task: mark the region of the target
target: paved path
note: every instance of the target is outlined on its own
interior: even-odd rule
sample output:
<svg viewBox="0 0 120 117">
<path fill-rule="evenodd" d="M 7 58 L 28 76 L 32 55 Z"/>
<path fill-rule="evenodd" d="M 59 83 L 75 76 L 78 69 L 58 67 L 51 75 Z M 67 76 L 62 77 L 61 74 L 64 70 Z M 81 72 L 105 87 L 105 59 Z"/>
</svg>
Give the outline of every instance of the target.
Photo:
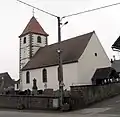
<svg viewBox="0 0 120 117">
<path fill-rule="evenodd" d="M 120 96 L 117 96 L 111 99 L 107 100 L 106 100 L 91 106 L 88 108 L 80 110 L 69 112 L 63 112 L 65 113 L 57 112 L 53 112 L 41 111 L 37 112 L 39 111 L 26 111 L 10 110 L 0 110 L 0 117 L 120 117 Z"/>
</svg>

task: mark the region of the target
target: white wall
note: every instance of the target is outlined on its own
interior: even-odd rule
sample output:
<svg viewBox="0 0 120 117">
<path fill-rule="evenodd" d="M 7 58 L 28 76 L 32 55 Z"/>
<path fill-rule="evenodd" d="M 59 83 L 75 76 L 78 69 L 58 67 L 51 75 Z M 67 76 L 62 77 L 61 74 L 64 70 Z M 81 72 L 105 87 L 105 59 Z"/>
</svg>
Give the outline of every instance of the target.
<svg viewBox="0 0 120 117">
<path fill-rule="evenodd" d="M 63 65 L 63 76 L 65 87 L 63 88 L 68 89 L 70 88 L 68 87 L 75 83 L 77 83 L 78 76 L 77 75 L 77 64 L 79 63 L 73 63 L 69 64 Z M 44 84 L 42 80 L 42 70 L 44 69 L 36 69 L 34 70 L 29 70 L 30 74 L 30 84 L 26 84 L 26 71 L 23 71 L 22 74 L 22 84 L 23 90 L 25 90 L 29 88 L 30 89 L 32 89 L 33 83 L 33 81 L 34 77 L 37 81 L 38 90 L 39 89 L 44 89 Z M 59 85 L 58 80 L 58 74 L 57 72 L 58 66 L 54 66 L 52 67 L 48 67 L 46 68 L 47 72 L 47 88 L 49 88 L 58 89 Z"/>
<path fill-rule="evenodd" d="M 94 72 L 95 72 L 97 68 L 107 67 L 111 66 L 110 60 L 109 59 L 104 50 L 95 33 L 93 33 L 93 34 L 90 41 L 89 42 L 87 47 L 82 55 L 79 60 L 78 69 L 78 84 L 88 84 L 86 85 L 92 84 L 91 79 L 94 74 Z M 95 53 L 97 53 L 97 56 L 95 56 Z"/>
</svg>

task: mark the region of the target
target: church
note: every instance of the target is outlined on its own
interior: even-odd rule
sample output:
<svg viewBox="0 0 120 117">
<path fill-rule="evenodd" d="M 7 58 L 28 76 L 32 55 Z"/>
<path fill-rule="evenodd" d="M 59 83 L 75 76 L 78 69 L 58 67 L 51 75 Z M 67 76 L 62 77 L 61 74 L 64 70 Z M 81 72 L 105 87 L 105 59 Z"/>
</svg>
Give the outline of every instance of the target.
<svg viewBox="0 0 120 117">
<path fill-rule="evenodd" d="M 20 39 L 20 47 L 19 68 L 20 86 L 20 90 L 24 90 L 28 89 L 32 90 L 33 84 L 33 79 L 36 79 L 36 85 L 37 83 L 38 90 L 49 88 L 51 88 L 55 90 L 59 88 L 58 75 L 58 55 L 57 51 L 58 47 L 58 43 L 53 43 L 55 44 L 48 45 L 48 36 L 49 36 L 44 30 L 40 24 L 36 19 L 34 16 L 33 16 L 19 37 Z M 92 83 L 92 78 L 95 72 L 98 68 L 103 68 L 110 67 L 111 63 L 99 40 L 95 32 L 96 31 L 85 34 L 68 39 L 61 42 L 62 57 L 63 75 L 64 89 L 68 89 L 69 91 L 70 86 L 75 85 L 91 85 Z"/>
</svg>

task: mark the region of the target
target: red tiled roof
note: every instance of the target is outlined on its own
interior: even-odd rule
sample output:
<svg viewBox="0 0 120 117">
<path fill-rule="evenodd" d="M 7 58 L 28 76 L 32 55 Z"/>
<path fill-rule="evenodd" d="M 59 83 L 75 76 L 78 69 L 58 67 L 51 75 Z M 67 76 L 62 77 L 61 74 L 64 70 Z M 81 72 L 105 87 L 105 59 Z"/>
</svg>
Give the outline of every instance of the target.
<svg viewBox="0 0 120 117">
<path fill-rule="evenodd" d="M 21 37 L 29 33 L 42 34 L 40 35 L 48 36 L 48 35 L 41 26 L 34 16 L 30 19 L 30 20 L 26 27 L 22 33 L 19 37 Z"/>
</svg>

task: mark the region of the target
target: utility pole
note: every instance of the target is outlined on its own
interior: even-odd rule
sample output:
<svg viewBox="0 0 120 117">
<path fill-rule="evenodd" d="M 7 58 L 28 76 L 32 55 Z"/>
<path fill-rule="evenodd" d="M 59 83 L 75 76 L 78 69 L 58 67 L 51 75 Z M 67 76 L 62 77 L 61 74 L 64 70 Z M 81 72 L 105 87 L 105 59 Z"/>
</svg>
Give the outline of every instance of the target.
<svg viewBox="0 0 120 117">
<path fill-rule="evenodd" d="M 59 99 L 59 104 L 61 108 L 63 105 L 63 71 L 62 62 L 62 58 L 61 53 L 62 55 L 61 44 L 61 29 L 60 25 L 61 27 L 60 17 L 57 17 L 58 21 L 58 45 L 59 43 L 58 47 L 58 51 L 57 49 L 58 55 L 59 66 L 58 69 L 58 74 L 59 88 L 59 94 L 60 98 Z"/>
</svg>

